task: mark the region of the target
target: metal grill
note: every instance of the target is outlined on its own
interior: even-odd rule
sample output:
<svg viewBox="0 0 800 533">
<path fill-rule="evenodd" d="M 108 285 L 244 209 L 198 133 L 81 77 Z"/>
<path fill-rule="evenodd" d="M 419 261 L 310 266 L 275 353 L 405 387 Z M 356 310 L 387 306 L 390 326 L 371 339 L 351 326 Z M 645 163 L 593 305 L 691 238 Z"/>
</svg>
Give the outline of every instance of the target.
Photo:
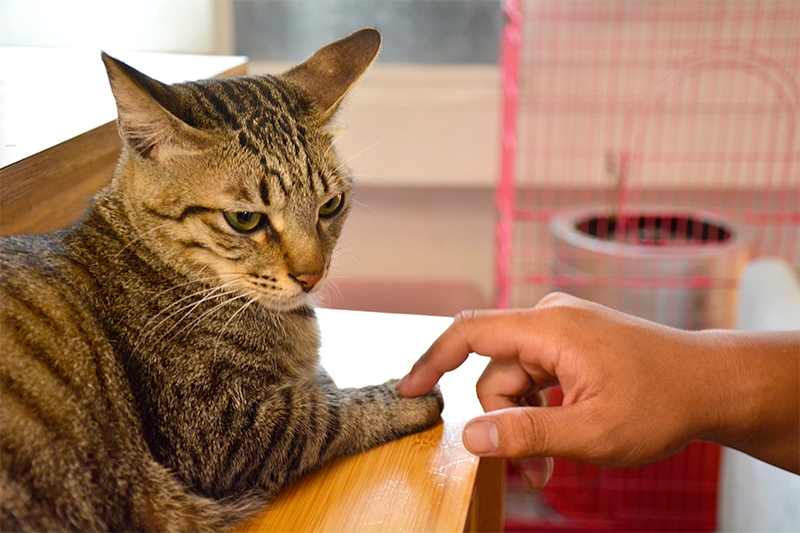
<svg viewBox="0 0 800 533">
<path fill-rule="evenodd" d="M 511 0 L 503 3 L 509 21 L 503 36 L 503 63 L 505 92 L 502 170 L 496 196 L 501 219 L 498 227 L 497 284 L 499 307 L 532 305 L 551 288 L 569 289 L 570 281 L 552 268 L 554 242 L 548 225 L 554 214 L 586 207 L 600 223 L 598 239 L 609 240 L 603 219 L 616 223 L 615 242 L 648 240 L 661 230 L 654 226 L 659 217 L 642 217 L 642 211 L 684 221 L 699 218 L 700 227 L 708 216 L 720 218 L 750 256 L 780 256 L 800 269 L 800 198 L 799 141 L 800 4 L 795 0 L 748 1 L 644 0 Z M 709 284 L 709 279 L 691 280 L 691 272 L 676 280 L 665 274 L 647 282 L 672 286 Z M 624 278 L 583 280 L 591 285 L 625 284 Z M 736 269 L 729 270 L 727 282 L 717 273 L 716 286 L 735 285 Z M 638 231 L 617 231 L 632 219 Z M 624 306 L 635 313 L 637 301 Z M 652 244 L 676 244 L 663 239 Z"/>
<path fill-rule="evenodd" d="M 501 176 L 497 188 L 497 307 L 530 307 L 550 290 L 563 290 L 662 323 L 692 329 L 733 326 L 740 270 L 749 258 L 763 256 L 782 257 L 800 272 L 800 0 L 507 0 L 502 3 L 508 21 L 501 40 L 504 93 Z M 545 490 L 544 497 L 562 516 L 557 522 L 506 523 L 507 531 L 615 531 L 636 530 L 709 531 L 716 527 L 716 488 L 720 449 L 707 443 L 694 443 L 682 453 L 649 467 L 620 470 L 596 468 L 558 460 L 554 478 Z"/>
</svg>

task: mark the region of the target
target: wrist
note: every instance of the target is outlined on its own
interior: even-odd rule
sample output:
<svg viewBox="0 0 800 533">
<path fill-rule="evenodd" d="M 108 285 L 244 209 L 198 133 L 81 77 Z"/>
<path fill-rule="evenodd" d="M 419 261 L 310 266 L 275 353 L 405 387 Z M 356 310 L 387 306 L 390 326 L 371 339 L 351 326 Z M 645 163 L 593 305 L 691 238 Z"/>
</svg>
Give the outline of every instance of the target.
<svg viewBox="0 0 800 533">
<path fill-rule="evenodd" d="M 704 398 L 709 415 L 705 417 L 697 438 L 733 448 L 780 467 L 797 472 L 800 468 L 800 367 L 800 332 L 702 331 L 697 333 L 703 347 L 703 356 L 706 361 L 707 377 Z"/>
</svg>

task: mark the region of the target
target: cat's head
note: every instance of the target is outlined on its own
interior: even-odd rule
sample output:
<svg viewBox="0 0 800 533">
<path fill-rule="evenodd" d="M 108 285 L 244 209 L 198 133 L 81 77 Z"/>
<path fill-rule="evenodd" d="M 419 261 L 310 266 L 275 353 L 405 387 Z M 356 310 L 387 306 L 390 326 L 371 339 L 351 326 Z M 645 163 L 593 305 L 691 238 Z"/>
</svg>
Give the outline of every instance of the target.
<svg viewBox="0 0 800 533">
<path fill-rule="evenodd" d="M 274 309 L 289 309 L 307 304 L 310 293 L 320 286 L 329 269 L 332 253 L 351 203 L 352 178 L 334 151 L 329 123 L 344 96 L 372 62 L 380 46 L 380 33 L 366 29 L 323 47 L 301 64 L 280 75 L 215 79 L 171 85 L 163 84 L 104 54 L 103 58 L 117 105 L 119 129 L 124 148 L 108 193 L 122 206 L 138 240 L 165 262 L 190 277 L 236 289 Z"/>
</svg>

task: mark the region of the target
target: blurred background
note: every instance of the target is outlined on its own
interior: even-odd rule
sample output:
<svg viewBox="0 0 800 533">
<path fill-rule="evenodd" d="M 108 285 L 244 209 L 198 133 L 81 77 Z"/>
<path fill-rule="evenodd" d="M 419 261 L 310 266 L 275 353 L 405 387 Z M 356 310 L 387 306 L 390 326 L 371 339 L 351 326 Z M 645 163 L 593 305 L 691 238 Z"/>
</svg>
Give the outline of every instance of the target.
<svg viewBox="0 0 800 533">
<path fill-rule="evenodd" d="M 800 0 L 205 0 L 0 0 L 0 45 L 248 56 L 250 73 L 279 72 L 333 40 L 362 27 L 377 27 L 385 38 L 377 62 L 352 92 L 338 117 L 337 149 L 355 175 L 357 203 L 346 226 L 320 306 L 449 316 L 464 308 L 530 306 L 551 289 L 563 290 L 670 325 L 689 328 L 799 329 L 800 317 L 797 283 L 800 257 Z M 553 481 L 542 494 L 527 490 L 510 470 L 506 495 L 506 531 L 800 531 L 800 483 L 797 478 L 717 447 L 696 443 L 679 455 L 647 468 L 611 470 L 560 461 Z"/>
</svg>

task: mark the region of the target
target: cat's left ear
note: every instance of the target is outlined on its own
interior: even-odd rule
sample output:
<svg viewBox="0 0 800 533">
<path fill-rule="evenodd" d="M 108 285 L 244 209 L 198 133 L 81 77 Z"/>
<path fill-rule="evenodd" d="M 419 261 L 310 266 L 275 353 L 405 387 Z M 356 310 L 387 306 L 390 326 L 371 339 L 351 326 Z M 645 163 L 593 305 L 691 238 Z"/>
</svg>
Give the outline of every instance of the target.
<svg viewBox="0 0 800 533">
<path fill-rule="evenodd" d="M 177 95 L 171 86 L 160 82 L 149 77 L 121 61 L 103 53 L 102 57 L 116 102 L 118 114 L 118 128 L 123 141 L 130 149 L 158 164 L 164 164 L 178 154 L 192 152 L 201 147 L 208 139 L 208 135 L 186 123 L 180 116 L 181 104 Z"/>
<path fill-rule="evenodd" d="M 372 63 L 377 54 L 381 44 L 381 35 L 376 29 L 363 29 L 327 45 L 320 49 L 302 63 L 285 73 L 281 77 L 305 89 L 318 105 L 322 113 L 322 120 L 326 121 L 331 118 L 346 94 Z"/>
</svg>

